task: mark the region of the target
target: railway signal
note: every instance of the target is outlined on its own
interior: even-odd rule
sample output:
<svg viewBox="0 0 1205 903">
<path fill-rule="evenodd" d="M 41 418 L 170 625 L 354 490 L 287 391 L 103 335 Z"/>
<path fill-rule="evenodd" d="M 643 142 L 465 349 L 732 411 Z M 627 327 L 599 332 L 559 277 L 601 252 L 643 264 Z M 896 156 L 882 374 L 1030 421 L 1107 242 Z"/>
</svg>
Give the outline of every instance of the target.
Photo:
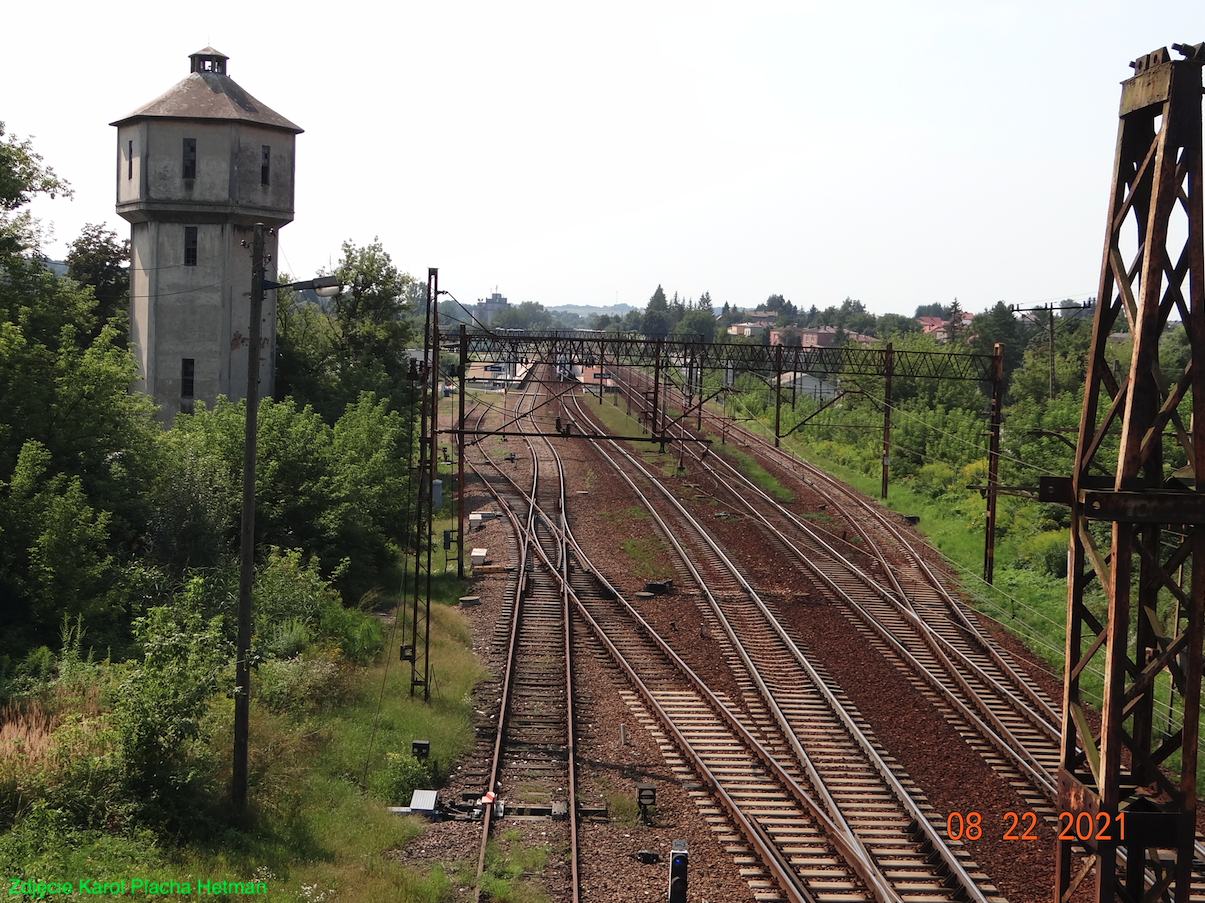
<svg viewBox="0 0 1205 903">
<path fill-rule="evenodd" d="M 687 842 L 683 840 L 673 840 L 670 863 L 668 897 L 669 903 L 684 903 L 687 899 L 687 881 L 688 855 Z"/>
</svg>

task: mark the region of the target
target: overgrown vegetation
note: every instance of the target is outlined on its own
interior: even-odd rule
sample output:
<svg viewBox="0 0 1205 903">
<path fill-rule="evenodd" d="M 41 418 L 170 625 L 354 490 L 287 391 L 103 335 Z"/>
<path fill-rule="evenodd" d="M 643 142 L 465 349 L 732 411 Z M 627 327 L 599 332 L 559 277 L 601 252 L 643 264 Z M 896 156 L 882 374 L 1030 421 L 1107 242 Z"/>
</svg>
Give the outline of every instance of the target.
<svg viewBox="0 0 1205 903">
<path fill-rule="evenodd" d="M 470 742 L 468 694 L 479 675 L 463 627 L 450 607 L 464 590 L 448 575 L 433 581 L 431 702 L 411 697 L 408 672 L 381 655 L 405 562 L 422 544 L 414 534 L 414 391 L 406 355 L 414 280 L 396 270 L 379 244 L 346 247 L 337 271 L 349 290 L 322 308 L 285 298 L 282 372 L 290 392 L 259 407 L 253 628 L 249 807 L 237 813 L 229 805 L 244 408 L 221 398 L 161 428 L 150 400 L 129 390 L 137 373 L 126 343 L 129 245 L 104 227 L 88 226 L 68 254 L 68 276 L 56 277 L 38 248 L 38 227 L 26 208 L 32 196 L 69 190 L 26 142 L 6 136 L 0 124 L 0 617 L 7 641 L 0 653 L 0 872 L 37 881 L 171 875 L 173 880 L 224 879 L 269 882 L 272 894 L 297 899 L 446 900 L 451 886 L 444 872 L 414 873 L 386 857 L 418 829 L 384 808 L 446 778 L 446 768 Z M 414 737 L 430 739 L 434 756 L 419 764 L 409 754 Z"/>
<path fill-rule="evenodd" d="M 178 608 L 155 608 L 137 624 L 141 656 L 128 662 L 93 661 L 77 621 L 64 626 L 63 646 L 5 707 L 0 745 L 0 870 L 37 879 L 68 879 L 157 871 L 191 879 L 222 874 L 248 880 L 259 874 L 276 891 L 350 891 L 361 900 L 443 900 L 450 885 L 442 871 L 419 875 L 389 862 L 384 853 L 403 844 L 418 828 L 384 812 L 386 804 L 407 803 L 414 788 L 438 786 L 446 766 L 472 743 L 468 694 L 480 675 L 453 607 L 455 588 L 433 610 L 432 656 L 440 689 L 429 704 L 410 698 L 407 670 L 384 663 L 358 668 L 341 650 L 346 624 L 324 622 L 321 614 L 339 603 L 330 585 L 307 582 L 305 571 L 291 570 L 278 590 L 309 610 L 309 635 L 299 648 L 260 650 L 263 657 L 252 686 L 251 811 L 240 822 L 225 807 L 231 750 L 230 645 L 221 616 L 204 619 L 200 593 L 178 600 Z M 434 756 L 425 764 L 412 758 L 409 745 L 417 736 L 430 740 Z M 353 611 L 349 614 L 371 628 L 380 648 L 379 619 Z"/>
<path fill-rule="evenodd" d="M 482 878 L 481 888 L 483 897 L 497 903 L 545 903 L 547 897 L 543 892 L 527 880 L 541 873 L 551 851 L 547 846 L 535 847 L 525 845 L 519 832 L 514 830 L 503 831 L 501 836 L 488 842 L 486 854 L 486 868 Z"/>
</svg>

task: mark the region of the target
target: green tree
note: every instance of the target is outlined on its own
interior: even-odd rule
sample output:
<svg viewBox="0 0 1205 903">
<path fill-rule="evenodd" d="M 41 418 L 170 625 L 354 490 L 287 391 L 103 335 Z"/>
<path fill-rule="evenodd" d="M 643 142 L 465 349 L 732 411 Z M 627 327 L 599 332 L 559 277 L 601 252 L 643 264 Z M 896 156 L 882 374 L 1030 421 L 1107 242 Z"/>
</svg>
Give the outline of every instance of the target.
<svg viewBox="0 0 1205 903">
<path fill-rule="evenodd" d="M 102 225 L 87 224 L 79 236 L 71 245 L 65 261 L 68 267 L 68 275 L 78 283 L 92 288 L 97 304 L 94 315 L 101 326 L 115 316 L 120 316 L 124 327 L 129 297 L 130 275 L 128 265 L 130 258 L 130 243 L 128 239 L 119 240 L 115 232 Z M 119 335 L 124 347 L 125 338 Z"/>
<path fill-rule="evenodd" d="M 867 310 L 863 302 L 847 297 L 840 306 L 835 326 L 846 332 L 864 334 L 873 334 L 876 326 L 876 317 Z"/>
<path fill-rule="evenodd" d="M 643 334 L 651 338 L 664 338 L 669 332 L 672 326 L 668 302 L 662 287 L 658 285 L 647 306 L 641 321 L 641 330 Z"/>
<path fill-rule="evenodd" d="M 685 336 L 702 336 L 705 343 L 714 341 L 717 325 L 715 316 L 708 311 L 695 309 L 687 312 L 677 326 L 677 332 Z"/>
<path fill-rule="evenodd" d="M 947 341 L 952 345 L 960 342 L 965 331 L 963 327 L 962 314 L 962 309 L 959 301 L 956 297 L 949 308 L 948 317 L 946 328 Z"/>
<path fill-rule="evenodd" d="M 0 509 L 4 524 L 0 539 L 0 606 L 12 640 L 34 643 L 49 636 L 64 616 L 84 615 L 91 621 L 105 617 L 104 594 L 109 581 L 112 562 L 108 547 L 110 513 L 93 509 L 84 491 L 80 477 L 52 472 L 50 451 L 34 439 L 23 444 L 10 480 L 0 485 Z"/>
<path fill-rule="evenodd" d="M 1056 319 L 1053 354 L 1054 397 L 1069 391 L 1081 398 L 1086 377 L 1087 359 L 1091 337 L 1092 324 L 1084 318 L 1064 319 Z M 1011 400 L 1015 403 L 1043 403 L 1051 398 L 1051 352 L 1047 330 L 1034 330 L 1020 365 L 1012 374 L 1010 385 Z M 1115 349 L 1111 346 L 1107 351 L 1111 356 L 1125 347 Z M 1121 369 L 1128 369 L 1128 361 Z"/>
<path fill-rule="evenodd" d="M 1005 387 L 1008 386 L 1013 373 L 1022 363 L 1025 351 L 1022 328 L 1013 312 L 1003 301 L 999 301 L 991 310 L 973 316 L 970 328 L 971 339 L 969 340 L 970 350 L 978 354 L 991 355 L 997 342 L 1002 345 Z"/>
<path fill-rule="evenodd" d="M 363 248 L 344 241 L 342 259 L 334 271 L 346 288 L 340 295 L 318 305 L 296 294 L 282 294 L 278 301 L 279 341 L 277 398 L 292 395 L 301 406 L 312 405 L 328 423 L 333 423 L 366 390 L 380 397 L 401 399 L 405 394 L 409 361 L 404 351 L 413 340 L 413 329 L 407 316 L 414 294 L 414 278 L 398 270 L 377 239 Z"/>
<path fill-rule="evenodd" d="M 511 305 L 496 314 L 491 325 L 495 328 L 534 330 L 547 330 L 553 328 L 554 316 L 542 305 L 537 302 L 526 301 L 516 305 Z"/>
<path fill-rule="evenodd" d="M 781 294 L 772 294 L 762 306 L 765 310 L 773 312 L 778 315 L 775 322 L 776 326 L 784 326 L 792 324 L 798 316 L 798 312 L 794 304 L 785 299 Z"/>
<path fill-rule="evenodd" d="M 407 539 L 413 491 L 410 475 L 414 444 L 411 418 L 391 409 L 389 401 L 364 392 L 331 427 L 309 406 L 299 410 L 291 398 L 277 404 L 268 399 L 259 408 L 258 437 L 256 544 L 261 548 L 297 549 L 320 562 L 324 576 L 333 580 L 348 601 L 356 601 L 378 581 L 380 571 L 392 564 L 394 553 Z M 167 470 L 173 490 L 159 493 L 162 507 L 154 523 L 164 525 L 153 546 L 178 568 L 207 564 L 233 547 L 237 538 L 244 407 L 221 398 L 215 407 L 177 416 L 170 437 L 175 459 L 183 463 Z M 191 535 L 199 536 L 200 552 L 187 544 Z"/>
<path fill-rule="evenodd" d="M 38 235 L 37 222 L 27 210 L 22 210 L 37 194 L 46 194 L 52 198 L 60 194 L 70 197 L 72 193 L 67 182 L 59 178 L 50 167 L 44 166 L 42 157 L 34 151 L 29 139 L 20 140 L 13 136 L 5 139 L 5 124 L 0 121 L 0 255 L 19 253 L 37 246 Z"/>
<path fill-rule="evenodd" d="M 886 340 L 890 340 L 896 336 L 920 333 L 921 329 L 916 319 L 893 313 L 889 313 L 878 316 L 875 325 L 875 335 Z"/>
<path fill-rule="evenodd" d="M 0 621 L 10 626 L 8 637 L 15 648 L 53 638 L 64 614 L 85 613 L 100 639 L 125 616 L 110 594 L 122 560 L 138 543 L 148 514 L 147 491 L 155 473 L 158 430 L 153 424 L 149 400 L 128 391 L 135 374 L 134 364 L 114 323 L 101 323 L 93 291 L 49 273 L 36 245 L 36 226 L 21 206 L 36 194 L 62 190 L 63 184 L 26 142 L 0 141 Z"/>
</svg>

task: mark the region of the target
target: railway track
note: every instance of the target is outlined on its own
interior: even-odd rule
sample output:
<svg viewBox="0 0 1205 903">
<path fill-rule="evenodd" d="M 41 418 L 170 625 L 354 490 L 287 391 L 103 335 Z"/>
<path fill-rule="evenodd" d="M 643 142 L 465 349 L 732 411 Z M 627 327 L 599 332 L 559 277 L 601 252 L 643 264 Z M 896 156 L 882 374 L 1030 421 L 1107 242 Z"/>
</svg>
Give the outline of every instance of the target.
<svg viewBox="0 0 1205 903">
<path fill-rule="evenodd" d="M 724 605 L 697 568 L 693 571 L 699 587 L 709 598 L 716 628 L 726 633 L 728 655 L 739 661 L 741 700 L 725 699 L 712 692 L 624 598 L 598 574 L 566 527 L 562 490 L 558 509 L 536 480 L 529 492 L 511 481 L 509 487 L 492 487 L 509 511 L 521 545 L 544 563 L 544 573 L 558 575 L 567 599 L 625 673 L 649 716 L 657 719 L 662 732 L 726 814 L 734 854 L 747 858 L 747 878 L 762 899 L 987 900 L 992 892 L 964 854 L 941 838 L 915 788 L 898 779 L 845 700 L 828 688 L 826 676 L 806 661 L 797 641 L 777 621 L 715 544 L 707 545 L 697 524 L 695 556 L 710 555 L 710 579 L 727 599 Z M 521 600 L 533 569 L 522 557 Z M 678 546 L 683 568 L 694 569 L 691 552 Z M 533 474 L 546 462 L 545 453 L 533 451 Z M 677 529 L 662 521 L 661 531 L 670 536 Z"/>
<path fill-rule="evenodd" d="M 772 445 L 739 425 L 724 425 L 725 434 L 755 452 L 760 461 L 784 484 L 824 493 L 827 509 L 847 523 L 860 539 L 860 565 L 848 561 L 834 547 L 845 542 L 813 528 L 761 489 L 720 456 L 708 455 L 684 417 L 666 429 L 681 446 L 679 454 L 713 478 L 713 487 L 765 528 L 766 535 L 797 562 L 841 597 L 852 620 L 870 643 L 907 674 L 917 689 L 936 706 L 991 767 L 1007 778 L 1032 810 L 1052 826 L 1058 823 L 1056 784 L 1062 719 L 1049 698 L 980 627 L 974 617 L 947 589 L 925 559 L 879 506 L 867 503 L 824 472 Z M 1205 844 L 1197 840 L 1192 899 L 1205 901 Z M 630 389 L 629 403 L 640 409 L 645 397 Z M 687 401 L 677 394 L 684 410 Z"/>
<path fill-rule="evenodd" d="M 866 725 L 843 694 L 830 688 L 833 681 L 806 656 L 801 643 L 780 621 L 700 523 L 632 456 L 611 443 L 607 457 L 657 524 L 658 531 L 677 554 L 684 577 L 699 591 L 710 619 L 727 639 L 724 652 L 743 692 L 738 703 L 750 729 L 762 737 L 768 750 L 810 787 L 849 838 L 877 868 L 885 883 L 905 898 L 986 900 L 995 892 L 962 851 L 950 847 L 942 833 L 943 819 L 932 812 L 915 786 L 897 777 Z M 641 491 L 637 481 L 652 488 L 657 500 Z"/>
<path fill-rule="evenodd" d="M 711 455 L 682 421 L 671 430 L 693 468 L 712 477 L 712 490 L 763 528 L 765 536 L 802 570 L 835 594 L 866 639 L 897 665 L 963 735 L 976 738 L 973 745 L 993 768 L 1026 781 L 1026 801 L 1051 821 L 1055 820 L 1056 777 L 1059 755 L 1060 720 L 1051 702 L 984 633 L 934 574 L 926 561 L 875 506 L 867 505 L 827 475 L 777 449 L 768 449 L 752 434 L 737 426 L 733 431 L 762 457 L 778 464 L 771 472 L 786 486 L 802 483 L 825 494 L 826 506 L 862 538 L 860 550 L 805 522 L 719 455 Z M 857 551 L 858 564 L 849 556 Z"/>
<path fill-rule="evenodd" d="M 562 846 L 569 856 L 569 901 L 580 901 L 574 756 L 572 644 L 565 583 L 558 571 L 565 567 L 564 548 L 537 512 L 537 501 L 563 518 L 564 486 L 559 470 L 541 480 L 541 465 L 548 467 L 554 459 L 550 448 L 524 440 L 531 457 L 531 488 L 525 492 L 509 479 L 488 487 L 504 505 L 519 540 L 517 544 L 518 576 L 510 587 L 504 611 L 506 653 L 501 679 L 499 712 L 487 779 L 482 790 L 482 841 L 478 861 L 477 900 L 481 893 L 494 820 L 502 815 L 547 817 L 556 828 L 544 832 L 551 847 Z M 538 387 L 529 385 L 516 403 L 516 409 L 537 404 Z"/>
</svg>

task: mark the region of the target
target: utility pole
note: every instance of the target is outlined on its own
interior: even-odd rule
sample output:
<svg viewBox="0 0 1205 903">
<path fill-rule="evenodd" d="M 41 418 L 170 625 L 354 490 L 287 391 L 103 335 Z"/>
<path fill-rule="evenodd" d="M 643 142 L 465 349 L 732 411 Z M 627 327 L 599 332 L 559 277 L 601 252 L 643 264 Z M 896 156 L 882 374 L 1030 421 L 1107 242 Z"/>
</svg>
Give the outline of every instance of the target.
<svg viewBox="0 0 1205 903">
<path fill-rule="evenodd" d="M 458 483 L 457 575 L 459 579 L 464 579 L 465 497 L 466 492 L 464 459 L 465 451 L 465 416 L 467 373 L 469 364 L 468 357 L 467 326 L 462 323 L 459 328 L 460 344 L 459 373 L 460 382 L 459 389 L 459 410 L 458 415 L 459 427 L 457 435 L 458 451 Z"/>
<path fill-rule="evenodd" d="M 1049 378 L 1049 399 L 1055 398 L 1056 392 L 1055 365 L 1055 312 L 1084 310 L 1093 307 L 1094 301 L 1090 300 L 1080 304 L 1055 306 L 1047 305 L 1036 307 L 1024 308 L 1014 305 L 1009 306 L 1011 311 L 1017 313 L 1031 313 L 1046 312 L 1048 325 L 1048 356 Z"/>
<path fill-rule="evenodd" d="M 884 365 L 885 369 L 884 402 L 883 445 L 881 465 L 882 469 L 881 478 L 881 498 L 886 500 L 888 493 L 888 485 L 891 450 L 890 430 L 891 426 L 892 388 L 893 360 L 893 342 L 888 342 L 885 349 Z"/>
<path fill-rule="evenodd" d="M 994 568 L 994 550 L 997 513 L 1000 433 L 1002 425 L 1003 379 L 1003 367 L 1002 344 L 996 343 L 993 350 L 992 375 L 992 392 L 989 416 L 989 466 L 985 523 L 985 553 L 983 579 L 989 585 L 993 584 Z"/>
<path fill-rule="evenodd" d="M 247 346 L 247 388 L 245 402 L 245 417 L 240 548 L 239 587 L 237 619 L 233 757 L 232 770 L 232 799 L 235 809 L 241 813 L 245 810 L 247 793 L 249 733 L 249 668 L 251 628 L 252 593 L 254 573 L 254 542 L 257 423 L 259 392 L 259 358 L 264 287 L 264 225 L 256 222 L 253 232 L 252 261 L 252 279 Z"/>
</svg>

